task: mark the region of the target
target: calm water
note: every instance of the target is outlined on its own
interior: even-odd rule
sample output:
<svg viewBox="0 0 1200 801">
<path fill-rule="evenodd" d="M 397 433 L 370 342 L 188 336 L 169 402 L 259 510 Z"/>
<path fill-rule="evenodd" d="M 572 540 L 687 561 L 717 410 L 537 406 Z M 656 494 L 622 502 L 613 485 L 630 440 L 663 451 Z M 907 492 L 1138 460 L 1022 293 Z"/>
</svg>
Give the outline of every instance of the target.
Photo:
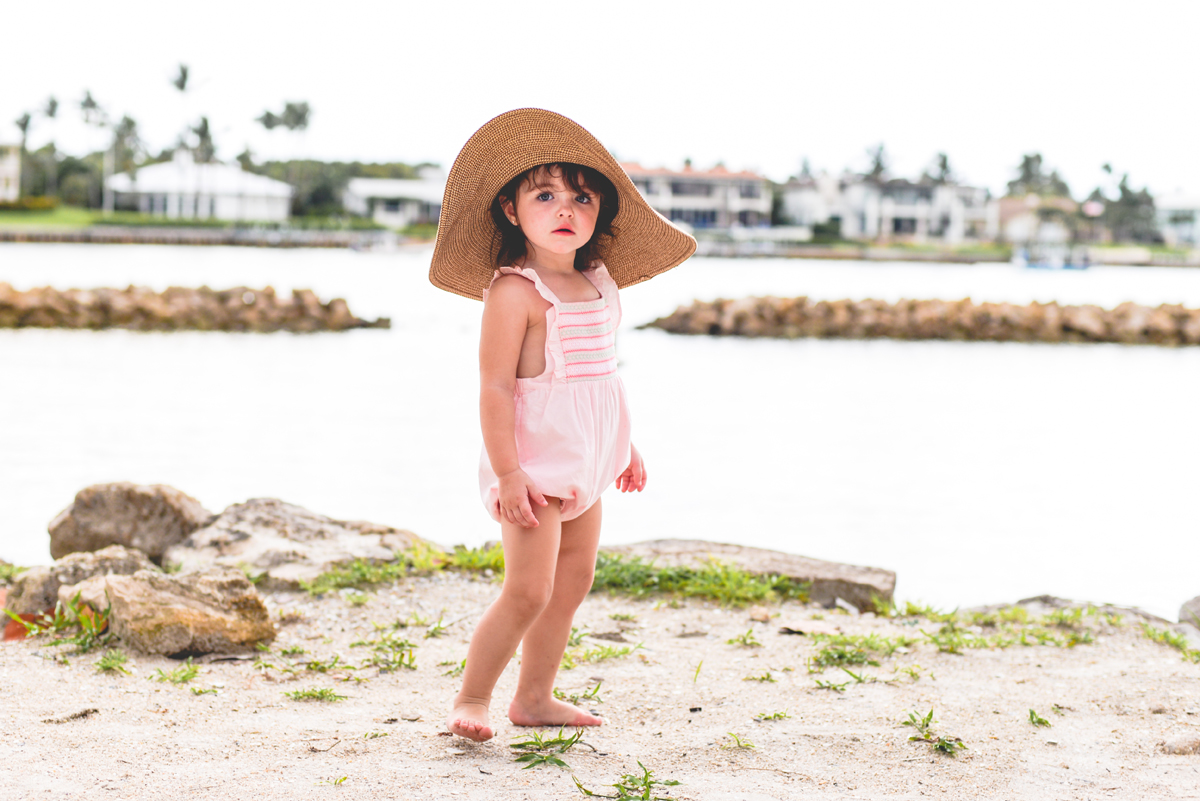
<svg viewBox="0 0 1200 801">
<path fill-rule="evenodd" d="M 728 541 L 897 570 L 899 596 L 947 607 L 1005 601 L 1040 593 L 1138 605 L 1173 619 L 1181 602 L 1200 592 L 1194 567 L 1200 349 L 987 343 L 719 340 L 632 329 L 695 298 L 806 294 L 818 299 L 903 297 L 1080 303 L 1177 302 L 1200 307 L 1200 270 L 1101 268 L 1081 274 L 1022 271 L 1010 267 L 699 259 L 623 294 L 626 319 L 618 346 L 635 417 L 635 440 L 646 456 L 651 482 L 642 495 L 605 497 L 605 540 L 616 543 L 671 536 Z M 110 246 L 0 245 L 0 279 L 17 287 L 166 285 L 312 287 L 324 297 L 344 296 L 360 316 L 391 316 L 393 329 L 313 336 L 0 330 L 0 557 L 25 565 L 50 561 L 45 525 L 84 485 L 117 480 L 173 484 L 215 510 L 254 496 L 276 496 L 335 517 L 367 519 L 409 528 L 437 542 L 478 544 L 498 534 L 476 496 L 478 304 L 436 290 L 425 280 L 429 254 Z"/>
</svg>

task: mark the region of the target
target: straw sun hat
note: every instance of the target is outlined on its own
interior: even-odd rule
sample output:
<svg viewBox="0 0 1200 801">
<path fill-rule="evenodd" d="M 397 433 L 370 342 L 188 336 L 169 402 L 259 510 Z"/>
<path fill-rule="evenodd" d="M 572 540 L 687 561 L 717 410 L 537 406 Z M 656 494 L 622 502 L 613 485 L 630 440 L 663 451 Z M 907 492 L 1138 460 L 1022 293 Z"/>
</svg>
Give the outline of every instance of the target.
<svg viewBox="0 0 1200 801">
<path fill-rule="evenodd" d="M 645 201 L 622 168 L 599 141 L 577 123 L 555 112 L 531 108 L 509 111 L 487 122 L 468 140 L 452 166 L 445 189 L 429 278 L 436 287 L 470 298 L 480 299 L 493 278 L 500 239 L 489 210 L 498 192 L 512 177 L 542 164 L 557 162 L 574 163 L 596 169 L 612 182 L 618 194 L 618 210 L 612 226 L 616 235 L 606 248 L 605 264 L 619 287 L 633 285 L 679 265 L 696 251 L 695 239 L 671 225 Z"/>
</svg>

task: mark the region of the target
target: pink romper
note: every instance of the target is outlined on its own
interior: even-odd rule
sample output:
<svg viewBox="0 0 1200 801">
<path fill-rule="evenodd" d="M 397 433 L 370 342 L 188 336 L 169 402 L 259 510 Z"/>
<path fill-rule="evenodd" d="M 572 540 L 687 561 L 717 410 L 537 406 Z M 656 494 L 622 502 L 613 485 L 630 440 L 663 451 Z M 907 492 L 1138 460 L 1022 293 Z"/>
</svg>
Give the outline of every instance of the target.
<svg viewBox="0 0 1200 801">
<path fill-rule="evenodd" d="M 629 465 L 631 450 L 631 425 L 624 387 L 618 374 L 614 335 L 621 318 L 617 286 L 603 264 L 584 273 L 600 292 L 601 298 L 591 301 L 564 303 L 557 298 L 532 268 L 503 267 L 496 271 L 493 281 L 502 274 L 518 274 L 533 282 L 540 295 L 548 301 L 544 373 L 536 377 L 515 379 L 515 430 L 519 464 L 543 495 L 561 498 L 561 520 L 570 520 L 586 512 Z M 483 503 L 495 519 L 500 521 L 497 479 L 484 448 L 478 472 Z"/>
</svg>

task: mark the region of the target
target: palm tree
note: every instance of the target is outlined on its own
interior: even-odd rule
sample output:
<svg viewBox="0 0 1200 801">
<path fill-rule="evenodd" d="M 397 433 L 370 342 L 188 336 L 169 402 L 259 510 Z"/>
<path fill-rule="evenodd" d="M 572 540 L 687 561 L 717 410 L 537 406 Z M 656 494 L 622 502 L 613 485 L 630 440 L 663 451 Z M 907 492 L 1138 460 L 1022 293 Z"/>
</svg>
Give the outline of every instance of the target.
<svg viewBox="0 0 1200 801">
<path fill-rule="evenodd" d="M 45 195 L 54 197 L 57 193 L 57 155 L 53 137 L 51 136 L 49 157 L 46 167 L 46 184 Z M 42 113 L 47 120 L 56 120 L 59 104 L 55 96 L 50 96 L 47 101 Z"/>
<path fill-rule="evenodd" d="M 268 131 L 272 130 L 277 127 L 284 127 L 291 131 L 304 131 L 308 127 L 311 110 L 308 102 L 286 102 L 282 113 L 278 115 L 268 109 L 256 120 Z M 294 166 L 295 159 L 289 159 L 287 173 L 288 183 L 295 187 Z"/>
<path fill-rule="evenodd" d="M 28 131 L 32 121 L 32 116 L 27 112 L 14 121 L 19 130 L 20 129 L 22 138 L 21 139 L 19 153 L 19 163 L 22 167 L 25 163 L 27 139 Z M 24 197 L 24 189 L 26 170 L 19 169 L 18 197 Z"/>
</svg>

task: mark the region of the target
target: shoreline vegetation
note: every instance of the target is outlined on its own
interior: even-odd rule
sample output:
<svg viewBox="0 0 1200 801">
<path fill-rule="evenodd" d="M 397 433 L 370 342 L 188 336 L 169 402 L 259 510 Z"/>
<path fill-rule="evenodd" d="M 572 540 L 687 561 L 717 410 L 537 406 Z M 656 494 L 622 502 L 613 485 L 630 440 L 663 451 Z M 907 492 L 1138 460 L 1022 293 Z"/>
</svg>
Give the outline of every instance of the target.
<svg viewBox="0 0 1200 801">
<path fill-rule="evenodd" d="M 1200 345 L 1200 311 L 1177 305 L 1144 306 L 1127 302 L 1108 310 L 1094 305 L 974 303 L 968 298 L 958 301 L 926 300 L 902 300 L 896 303 L 873 300 L 814 301 L 808 298 L 759 297 L 735 300 L 696 301 L 639 328 L 657 328 L 675 334 L 780 338 L 818 338 L 930 340 L 1059 343 L 1114 343 L 1171 346 Z"/>
<path fill-rule="evenodd" d="M 908 602 L 865 614 L 779 597 L 748 605 L 670 592 L 599 588 L 583 603 L 556 682 L 556 695 L 604 717 L 599 729 L 519 728 L 502 718 L 517 672 L 506 670 L 493 705 L 499 737 L 481 745 L 443 736 L 442 718 L 461 674 L 471 629 L 499 588 L 495 549 L 455 549 L 457 566 L 422 567 L 419 553 L 403 574 L 342 576 L 323 592 L 278 590 L 263 597 L 278 634 L 251 653 L 171 657 L 139 652 L 104 629 L 105 609 L 50 616 L 38 633 L 0 646 L 4 704 L 19 738 L 20 775 L 9 784 L 16 793 L 80 792 L 101 783 L 139 800 L 190 789 L 233 798 L 315 798 L 334 784 L 354 789 L 355 797 L 388 798 L 398 785 L 426 797 L 495 798 L 497 783 L 528 799 L 587 798 L 587 792 L 614 797 L 699 801 L 723 793 L 757 793 L 762 799 L 880 797 L 958 788 L 964 798 L 1081 797 L 1101 787 L 1135 798 L 1200 792 L 1194 765 L 1200 746 L 1197 652 L 1169 626 L 1131 611 L 1043 598 L 981 609 L 944 612 Z M 72 744 L 72 770 L 61 772 L 63 738 Z"/>
<path fill-rule="evenodd" d="M 220 290 L 171 287 L 161 293 L 142 287 L 57 290 L 49 287 L 20 292 L 0 281 L 0 328 L 58 328 L 96 330 L 115 328 L 143 331 L 170 331 L 191 330 L 237 332 L 295 332 L 342 331 L 360 328 L 390 328 L 390 319 L 364 320 L 352 315 L 345 300 L 338 298 L 323 303 L 310 289 L 295 289 L 288 298 L 277 294 L 272 287 L 257 289 L 242 287 Z"/>
<path fill-rule="evenodd" d="M 498 592 L 505 565 L 500 546 L 442 548 L 400 528 L 331 519 L 273 499 L 253 499 L 214 515 L 184 493 L 162 485 L 109 484 L 86 488 L 48 525 L 55 565 L 22 569 L 0 562 L 0 597 L 10 617 L 0 652 L 0 697 L 21 740 L 11 743 L 22 770 L 7 785 L 20 794 L 82 794 L 100 785 L 140 800 L 191 790 L 232 798 L 317 798 L 328 784 L 353 787 L 356 798 L 391 798 L 399 785 L 422 797 L 495 798 L 498 786 L 529 799 L 602 797 L 694 800 L 750 791 L 765 799 L 907 796 L 954 787 L 961 797 L 1019 799 L 1120 790 L 1129 798 L 1200 790 L 1193 764 L 1200 750 L 1200 633 L 1137 610 L 1040 596 L 1009 604 L 946 612 L 878 595 L 867 612 L 834 596 L 819 602 L 820 583 L 754 567 L 800 557 L 761 551 L 722 561 L 705 557 L 705 542 L 680 548 L 700 559 L 688 565 L 662 541 L 640 545 L 665 555 L 661 563 L 632 552 L 601 552 L 592 593 L 580 608 L 557 678 L 556 696 L 603 715 L 605 725 L 585 730 L 508 726 L 500 710 L 515 686 L 515 669 L 502 676 L 492 717 L 500 736 L 486 744 L 449 739 L 441 720 L 463 669 L 472 627 Z M 830 582 L 869 576 L 869 569 L 843 565 Z M 71 744 L 72 770 L 62 771 L 63 742 Z"/>
</svg>

